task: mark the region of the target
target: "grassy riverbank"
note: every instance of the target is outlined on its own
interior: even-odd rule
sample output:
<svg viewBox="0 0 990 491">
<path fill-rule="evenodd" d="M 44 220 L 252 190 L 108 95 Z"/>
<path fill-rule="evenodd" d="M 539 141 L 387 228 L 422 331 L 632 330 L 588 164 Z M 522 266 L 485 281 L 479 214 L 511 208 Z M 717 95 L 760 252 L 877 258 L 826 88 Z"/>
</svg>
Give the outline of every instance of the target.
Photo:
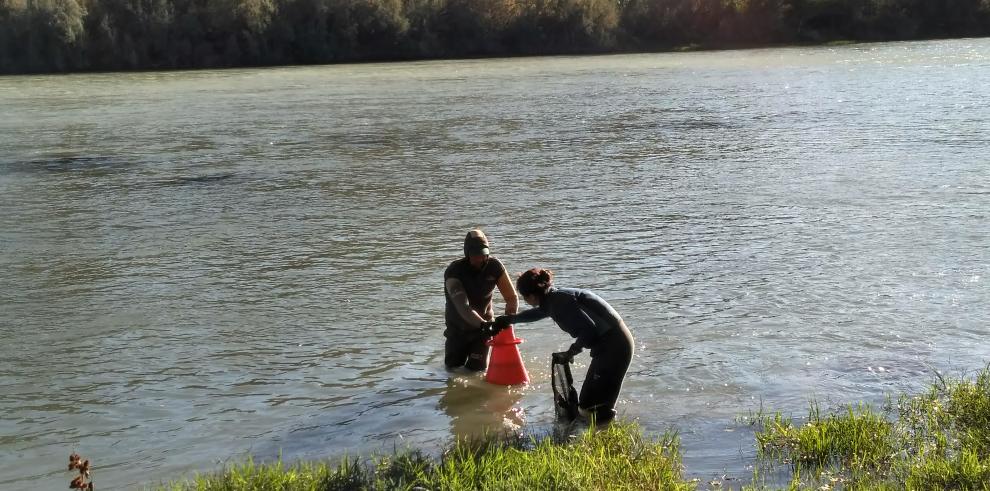
<svg viewBox="0 0 990 491">
<path fill-rule="evenodd" d="M 763 413 L 749 419 L 754 428 L 757 453 L 752 480 L 744 489 L 756 490 L 769 489 L 985 489 L 990 479 L 990 370 L 985 369 L 971 379 L 945 380 L 940 378 L 922 395 L 904 395 L 878 409 L 858 404 L 825 414 L 813 403 L 806 419 L 796 420 L 777 413 Z M 223 472 L 165 486 L 169 490 L 356 490 L 360 489 L 497 490 L 538 489 L 571 490 L 659 489 L 666 490 L 721 488 L 727 483 L 703 483 L 683 477 L 677 435 L 665 434 L 653 439 L 645 438 L 634 423 L 616 423 L 603 430 L 579 432 L 575 435 L 549 435 L 541 439 L 498 438 L 480 442 L 458 442 L 436 459 L 412 451 L 360 461 L 346 459 L 339 462 L 259 465 L 249 462 Z"/>
<path fill-rule="evenodd" d="M 618 422 L 601 431 L 584 431 L 572 436 L 549 436 L 538 442 L 517 437 L 489 439 L 483 442 L 458 441 L 438 459 L 432 459 L 414 451 L 378 458 L 369 464 L 346 459 L 335 464 L 319 463 L 303 463 L 288 467 L 278 464 L 260 466 L 249 462 L 217 475 L 199 477 L 193 481 L 170 485 L 163 490 L 343 490 L 380 489 L 477 490 L 481 489 L 530 490 L 535 489 L 580 490 L 598 489 L 621 490 L 661 489 L 666 490 L 694 489 L 681 475 L 677 438 L 672 435 L 664 435 L 655 440 L 644 439 L 637 426 Z"/>
<path fill-rule="evenodd" d="M 823 415 L 817 406 L 813 404 L 806 422 L 799 424 L 778 414 L 756 418 L 759 428 L 756 438 L 760 461 L 765 464 L 787 464 L 793 472 L 793 486 L 812 489 L 839 484 L 845 489 L 987 489 L 990 484 L 990 372 L 986 368 L 973 379 L 948 381 L 940 378 L 925 394 L 913 396 L 902 396 L 896 401 L 891 400 L 881 411 L 860 404 L 832 414 Z"/>
</svg>

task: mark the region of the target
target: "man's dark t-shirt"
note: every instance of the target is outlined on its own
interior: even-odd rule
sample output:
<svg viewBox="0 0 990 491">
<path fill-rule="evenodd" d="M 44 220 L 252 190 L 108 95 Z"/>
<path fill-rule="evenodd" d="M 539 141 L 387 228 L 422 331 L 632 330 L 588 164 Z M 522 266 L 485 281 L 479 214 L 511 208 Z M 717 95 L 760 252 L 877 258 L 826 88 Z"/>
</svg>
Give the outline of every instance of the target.
<svg viewBox="0 0 990 491">
<path fill-rule="evenodd" d="M 445 285 L 448 279 L 455 278 L 460 281 L 467 295 L 471 308 L 479 313 L 482 317 L 490 318 L 493 314 L 492 296 L 498 280 L 506 271 L 504 266 L 495 256 L 489 256 L 485 265 L 480 269 L 476 269 L 471 266 L 468 258 L 462 258 L 454 261 L 445 269 L 444 280 Z M 472 327 L 462 318 L 453 304 L 450 295 L 445 286 L 445 298 L 446 302 L 445 313 L 445 320 L 448 327 L 463 330 Z"/>
</svg>

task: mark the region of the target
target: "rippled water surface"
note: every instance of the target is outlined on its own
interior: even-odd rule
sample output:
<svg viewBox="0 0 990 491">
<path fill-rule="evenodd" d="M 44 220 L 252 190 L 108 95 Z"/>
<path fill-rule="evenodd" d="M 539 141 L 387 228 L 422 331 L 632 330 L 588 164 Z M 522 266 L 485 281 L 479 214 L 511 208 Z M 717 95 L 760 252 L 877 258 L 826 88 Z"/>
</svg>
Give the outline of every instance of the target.
<svg viewBox="0 0 990 491">
<path fill-rule="evenodd" d="M 988 362 L 990 174 L 990 40 L 950 41 L 696 53 L 458 61 L 244 70 L 0 78 L 0 489 L 60 489 L 69 482 L 64 463 L 73 449 L 94 460 L 99 489 L 133 489 L 216 469 L 244 458 L 297 460 L 370 453 L 408 445 L 436 449 L 455 436 L 506 426 L 538 431 L 552 427 L 548 355 L 570 340 L 549 321 L 516 327 L 533 384 L 509 390 L 442 368 L 442 273 L 469 228 L 481 225 L 493 240 L 493 251 L 514 273 L 539 264 L 557 271 L 559 285 L 592 288 L 620 311 L 637 339 L 637 350 L 618 410 L 650 431 L 680 430 L 688 476 L 751 476 L 752 432 L 734 419 L 765 406 L 802 416 L 811 398 L 830 406 L 920 389 L 936 371 L 957 375 Z"/>
</svg>

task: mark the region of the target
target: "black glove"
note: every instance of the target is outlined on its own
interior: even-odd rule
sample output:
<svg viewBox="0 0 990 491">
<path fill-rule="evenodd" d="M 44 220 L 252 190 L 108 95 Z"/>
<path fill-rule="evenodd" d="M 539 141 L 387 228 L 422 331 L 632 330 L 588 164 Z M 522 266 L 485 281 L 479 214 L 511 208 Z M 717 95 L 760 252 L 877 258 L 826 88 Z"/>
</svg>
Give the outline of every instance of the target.
<svg viewBox="0 0 990 491">
<path fill-rule="evenodd" d="M 495 335 L 499 331 L 495 327 L 493 321 L 485 320 L 481 322 L 479 329 L 483 337 L 491 337 Z"/>
<path fill-rule="evenodd" d="M 577 343 L 573 343 L 566 352 L 570 355 L 571 360 L 575 356 L 579 354 L 583 351 L 583 348 L 579 345 Z"/>
<path fill-rule="evenodd" d="M 508 327 L 512 324 L 514 319 L 514 315 L 508 314 L 496 317 L 494 321 L 494 328 L 498 331 L 503 330 Z"/>
<path fill-rule="evenodd" d="M 583 350 L 580 346 L 575 343 L 571 345 L 567 351 L 561 352 L 552 353 L 552 360 L 561 363 L 569 363 L 573 361 L 574 356 L 581 353 Z"/>
</svg>

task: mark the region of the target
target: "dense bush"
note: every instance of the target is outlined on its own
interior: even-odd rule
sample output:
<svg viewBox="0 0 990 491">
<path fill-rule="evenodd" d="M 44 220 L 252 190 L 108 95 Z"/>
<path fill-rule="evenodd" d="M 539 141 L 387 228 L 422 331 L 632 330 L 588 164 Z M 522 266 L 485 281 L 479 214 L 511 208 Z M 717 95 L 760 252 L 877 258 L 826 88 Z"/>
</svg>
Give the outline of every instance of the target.
<svg viewBox="0 0 990 491">
<path fill-rule="evenodd" d="M 990 35 L 990 0 L 421 0 L 0 0 L 0 73 L 47 72 L 163 68 L 185 68 L 448 57 L 607 52 L 619 50 L 662 49 L 688 45 L 724 47 L 838 40 L 893 40 Z"/>
</svg>

